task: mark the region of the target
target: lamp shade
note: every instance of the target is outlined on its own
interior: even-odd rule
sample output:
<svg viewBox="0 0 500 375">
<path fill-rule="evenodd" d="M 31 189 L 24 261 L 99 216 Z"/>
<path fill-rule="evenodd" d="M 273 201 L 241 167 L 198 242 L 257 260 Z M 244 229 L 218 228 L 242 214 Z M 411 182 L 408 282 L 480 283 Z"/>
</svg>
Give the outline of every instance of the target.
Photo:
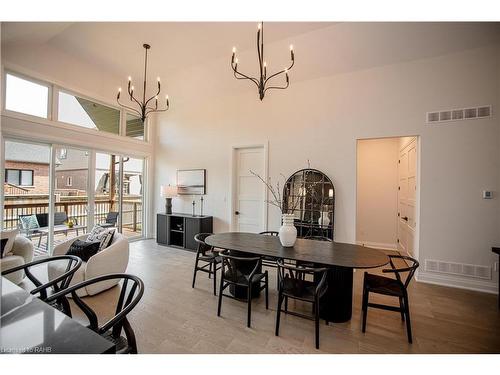
<svg viewBox="0 0 500 375">
<path fill-rule="evenodd" d="M 178 195 L 177 186 L 173 186 L 169 185 L 168 186 L 162 185 L 161 188 L 161 196 L 165 198 L 172 198 Z"/>
</svg>

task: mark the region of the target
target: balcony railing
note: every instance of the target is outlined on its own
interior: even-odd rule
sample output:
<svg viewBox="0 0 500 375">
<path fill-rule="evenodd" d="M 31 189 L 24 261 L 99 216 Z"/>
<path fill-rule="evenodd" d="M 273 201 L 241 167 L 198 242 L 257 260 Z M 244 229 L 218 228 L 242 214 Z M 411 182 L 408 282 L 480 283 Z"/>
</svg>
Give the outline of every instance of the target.
<svg viewBox="0 0 500 375">
<path fill-rule="evenodd" d="M 18 217 L 25 215 L 48 213 L 48 203 L 39 200 L 32 202 L 26 202 L 27 195 L 20 199 L 11 200 L 6 195 L 4 203 L 3 228 L 8 229 L 18 228 L 20 222 Z M 79 225 L 87 225 L 88 209 L 88 202 L 86 197 L 75 197 L 69 201 L 55 202 L 55 212 L 65 212 L 69 218 L 76 219 Z M 122 226 L 132 229 L 134 232 L 141 230 L 142 220 L 142 202 L 138 199 L 124 199 L 122 206 Z M 116 211 L 118 203 L 107 199 L 96 199 L 94 209 L 94 223 L 103 223 L 107 215 L 110 211 Z"/>
</svg>

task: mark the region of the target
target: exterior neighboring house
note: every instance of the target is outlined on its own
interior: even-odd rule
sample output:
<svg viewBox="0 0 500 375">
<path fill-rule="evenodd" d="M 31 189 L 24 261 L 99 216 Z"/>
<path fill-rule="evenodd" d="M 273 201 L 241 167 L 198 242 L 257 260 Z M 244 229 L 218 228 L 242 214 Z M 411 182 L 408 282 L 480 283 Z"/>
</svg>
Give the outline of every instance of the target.
<svg viewBox="0 0 500 375">
<path fill-rule="evenodd" d="M 20 143 L 8 141 L 5 144 L 5 171 L 4 175 L 5 191 L 5 195 L 32 194 L 49 194 L 49 172 L 50 150 L 47 146 L 25 143 Z"/>
</svg>

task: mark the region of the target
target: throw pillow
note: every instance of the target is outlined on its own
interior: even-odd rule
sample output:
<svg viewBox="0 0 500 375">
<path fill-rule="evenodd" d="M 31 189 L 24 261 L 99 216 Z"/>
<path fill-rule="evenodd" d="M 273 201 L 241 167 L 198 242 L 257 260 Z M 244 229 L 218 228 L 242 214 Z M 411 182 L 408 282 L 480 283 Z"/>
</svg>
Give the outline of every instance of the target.
<svg viewBox="0 0 500 375">
<path fill-rule="evenodd" d="M 100 241 L 102 236 L 103 236 L 106 229 L 98 225 L 95 225 L 91 232 L 89 233 L 87 237 L 87 241 L 95 241 L 99 240 Z"/>
<path fill-rule="evenodd" d="M 7 253 L 5 252 L 4 254 L 5 247 L 6 249 L 6 244 L 8 240 L 6 237 L 5 239 L 1 239 L 0 242 L 1 247 L 0 258 L 3 258 L 5 253 L 6 255 Z"/>
<path fill-rule="evenodd" d="M 100 242 L 98 241 L 93 242 L 83 241 L 77 238 L 71 245 L 69 249 L 66 254 L 69 255 L 73 255 L 79 257 L 82 261 L 86 262 L 94 255 L 99 251 Z"/>
<path fill-rule="evenodd" d="M 27 216 L 23 216 L 19 217 L 21 224 L 23 230 L 28 230 L 35 229 L 40 227 L 37 219 L 36 215 L 28 215 Z"/>
<path fill-rule="evenodd" d="M 14 242 L 15 238 L 19 233 L 19 229 L 11 229 L 13 230 L 8 230 L 2 231 L 0 235 L 0 239 L 7 239 L 7 241 L 4 247 L 3 254 L 5 254 L 10 253 L 13 247 Z"/>
<path fill-rule="evenodd" d="M 102 239 L 100 243 L 100 246 L 99 251 L 106 249 L 112 242 L 115 232 L 115 230 L 107 230 L 105 235 Z"/>
</svg>

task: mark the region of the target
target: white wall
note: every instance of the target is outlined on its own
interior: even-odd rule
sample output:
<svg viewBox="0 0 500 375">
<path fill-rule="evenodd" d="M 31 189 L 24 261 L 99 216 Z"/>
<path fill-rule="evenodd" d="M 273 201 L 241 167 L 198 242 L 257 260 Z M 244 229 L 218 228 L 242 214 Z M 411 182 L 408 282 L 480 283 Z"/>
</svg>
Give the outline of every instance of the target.
<svg viewBox="0 0 500 375">
<path fill-rule="evenodd" d="M 356 241 L 365 245 L 390 249 L 397 249 L 397 221 L 398 167 L 398 162 L 400 138 L 383 138 L 379 139 L 359 140 L 357 144 L 357 191 L 356 214 Z"/>
<path fill-rule="evenodd" d="M 239 95 L 222 95 L 207 88 L 203 100 L 175 107 L 159 118 L 156 154 L 156 172 L 155 193 L 157 210 L 162 210 L 164 205 L 159 193 L 160 184 L 175 183 L 175 170 L 182 168 L 206 168 L 208 185 L 205 212 L 214 215 L 215 231 L 229 231 L 230 215 L 228 209 L 230 178 L 230 150 L 232 145 L 252 144 L 269 141 L 269 174 L 275 180 L 281 173 L 287 175 L 304 166 L 309 158 L 312 167 L 322 170 L 333 180 L 336 190 L 335 240 L 347 242 L 356 242 L 356 139 L 398 136 L 421 135 L 421 192 L 419 253 L 421 261 L 427 258 L 491 266 L 495 260 L 490 246 L 500 243 L 499 196 L 492 200 L 481 200 L 481 191 L 487 188 L 499 192 L 500 174 L 500 130 L 497 114 L 499 102 L 499 54 L 496 46 L 339 75 L 295 83 L 292 75 L 289 90 L 272 92 L 260 103 L 255 90 Z M 493 118 L 430 126 L 425 123 L 425 113 L 429 111 L 488 104 L 493 104 Z M 494 291 L 494 282 L 478 282 L 468 279 L 452 279 L 451 284 Z M 175 210 L 190 212 L 189 199 L 176 198 L 173 203 Z M 279 213 L 269 208 L 269 230 L 279 227 Z M 191 85 L 195 89 L 203 83 L 186 80 L 185 85 Z M 235 81 L 234 85 L 250 85 L 249 81 Z M 426 272 L 421 272 L 419 277 L 424 280 Z"/>
</svg>

